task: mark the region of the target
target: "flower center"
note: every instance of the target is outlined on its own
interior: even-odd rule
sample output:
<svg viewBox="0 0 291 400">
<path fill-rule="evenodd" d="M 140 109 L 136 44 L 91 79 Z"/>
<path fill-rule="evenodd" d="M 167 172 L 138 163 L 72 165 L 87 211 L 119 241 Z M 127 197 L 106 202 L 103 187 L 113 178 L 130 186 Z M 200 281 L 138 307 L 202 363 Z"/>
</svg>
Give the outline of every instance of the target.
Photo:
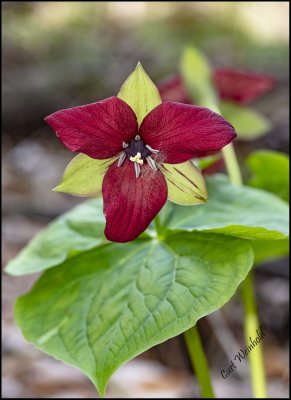
<svg viewBox="0 0 291 400">
<path fill-rule="evenodd" d="M 129 146 L 124 149 L 124 152 L 128 157 L 131 161 L 136 162 L 143 164 L 143 160 L 147 158 L 146 157 L 150 156 L 151 152 L 145 145 L 143 141 L 141 140 L 139 135 L 138 135 L 134 138 L 136 139 L 131 140 Z"/>
<path fill-rule="evenodd" d="M 129 144 L 124 142 L 123 141 L 123 146 L 124 150 L 119 157 L 118 164 L 119 168 L 123 163 L 127 156 L 131 162 L 132 161 L 134 165 L 136 175 L 137 179 L 140 175 L 141 170 L 140 166 L 144 164 L 144 160 L 148 161 L 147 162 L 153 170 L 157 171 L 157 166 L 155 160 L 149 155 L 154 154 L 159 152 L 159 150 L 152 149 L 149 145 L 145 145 L 138 134 L 134 137 L 136 138 L 131 140 Z"/>
</svg>

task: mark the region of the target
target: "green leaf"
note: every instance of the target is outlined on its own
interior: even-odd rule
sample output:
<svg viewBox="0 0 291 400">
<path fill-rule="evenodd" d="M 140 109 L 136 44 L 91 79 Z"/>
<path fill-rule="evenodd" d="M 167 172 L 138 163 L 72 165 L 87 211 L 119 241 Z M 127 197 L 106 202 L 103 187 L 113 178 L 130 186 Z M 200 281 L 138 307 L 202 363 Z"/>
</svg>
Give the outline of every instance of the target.
<svg viewBox="0 0 291 400">
<path fill-rule="evenodd" d="M 254 252 L 255 260 L 254 260 L 256 265 L 268 261 L 272 261 L 288 256 L 289 252 L 289 240 L 285 239 L 281 240 L 259 241 L 261 240 L 251 241 Z"/>
<path fill-rule="evenodd" d="M 252 173 L 252 178 L 248 181 L 248 185 L 266 190 L 275 193 L 285 201 L 289 201 L 289 157 L 285 154 L 276 151 L 260 150 L 255 152 L 254 152 L 247 158 L 246 162 Z"/>
<path fill-rule="evenodd" d="M 289 226 L 288 222 L 289 216 L 287 204 L 268 192 L 246 187 L 239 187 L 231 185 L 226 177 L 220 174 L 207 178 L 207 186 L 209 194 L 209 202 L 198 207 L 183 207 L 168 203 L 161 212 L 161 221 L 169 231 L 168 234 L 176 230 L 216 232 L 248 239 L 265 240 L 281 239 L 288 235 Z M 105 224 L 102 208 L 102 200 L 92 199 L 76 207 L 55 220 L 39 234 L 20 252 L 18 256 L 7 265 L 6 272 L 13 275 L 22 275 L 43 270 L 57 265 L 81 251 L 87 250 L 104 243 L 105 239 L 103 232 Z M 142 235 L 146 237 L 154 234 L 148 230 Z"/>
<path fill-rule="evenodd" d="M 43 351 L 83 371 L 97 387 L 100 394 L 104 395 L 108 380 L 114 371 L 121 365 L 151 347 L 179 334 L 193 326 L 198 319 L 216 310 L 226 303 L 235 292 L 238 286 L 245 278 L 253 263 L 253 255 L 251 247 L 247 241 L 224 236 L 198 233 L 189 233 L 170 237 L 164 242 L 159 242 L 155 239 L 143 241 L 139 240 L 124 245 L 111 243 L 84 253 L 45 273 L 30 292 L 17 301 L 15 311 L 16 320 L 27 340 Z"/>
<path fill-rule="evenodd" d="M 217 95 L 212 80 L 212 71 L 207 59 L 204 56 L 196 47 L 189 47 L 184 50 L 181 58 L 180 71 L 186 86 L 193 101 L 197 104 L 202 106 L 211 108 L 214 111 L 216 111 L 217 105 Z"/>
<path fill-rule="evenodd" d="M 79 154 L 73 158 L 66 168 L 62 178 L 57 187 L 52 190 L 58 192 L 62 192 L 78 196 L 85 196 L 83 197 L 95 196 L 101 192 L 103 179 L 105 173 L 108 167 L 114 162 L 116 158 L 114 158 L 99 160 L 93 159 L 84 154 Z"/>
<path fill-rule="evenodd" d="M 253 140 L 259 138 L 268 132 L 271 128 L 270 123 L 264 116 L 260 114 L 256 111 L 250 108 L 237 105 L 231 102 L 220 102 L 220 109 L 223 117 L 233 125 L 237 133 L 240 140 Z"/>
<path fill-rule="evenodd" d="M 170 164 L 164 163 L 162 166 L 162 170 L 167 182 L 168 190 L 168 199 L 173 202 L 178 204 L 185 205 L 191 205 L 205 203 L 207 200 L 207 193 L 204 179 L 202 174 L 197 167 L 195 167 L 191 161 L 187 161 L 187 162 L 179 164 Z"/>
<path fill-rule="evenodd" d="M 145 116 L 153 109 L 162 102 L 159 92 L 157 88 L 144 70 L 141 64 L 139 62 L 135 69 L 127 79 L 122 86 L 117 96 L 124 101 L 132 108 L 136 115 L 139 125 L 140 125 Z"/>
<path fill-rule="evenodd" d="M 104 243 L 106 239 L 103 233 L 105 224 L 105 219 L 102 210 L 102 200 L 91 199 L 59 217 L 52 222 L 31 241 L 6 267 L 6 272 L 12 275 L 22 275 L 37 272 L 60 264 L 80 251 L 84 251 Z"/>
<path fill-rule="evenodd" d="M 244 186 L 236 186 L 231 184 L 226 176 L 218 174 L 213 176 L 206 178 L 206 184 L 209 196 L 209 200 L 207 204 L 199 207 L 180 207 L 173 204 L 169 204 L 161 211 L 161 221 L 167 230 L 202 231 L 221 233 L 246 239 L 259 239 L 263 240 L 280 239 L 286 238 L 289 231 L 289 209 L 286 203 L 272 194 L 264 191 Z"/>
</svg>

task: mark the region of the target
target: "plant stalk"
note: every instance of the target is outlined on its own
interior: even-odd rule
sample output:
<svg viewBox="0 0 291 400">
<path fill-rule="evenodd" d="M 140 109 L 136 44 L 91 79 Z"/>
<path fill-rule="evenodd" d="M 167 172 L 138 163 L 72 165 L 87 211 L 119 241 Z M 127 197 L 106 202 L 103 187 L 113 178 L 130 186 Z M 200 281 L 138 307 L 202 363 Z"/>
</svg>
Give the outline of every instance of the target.
<svg viewBox="0 0 291 400">
<path fill-rule="evenodd" d="M 184 332 L 185 341 L 187 346 L 188 351 L 194 371 L 200 386 L 202 398 L 215 398 L 210 376 L 209 368 L 204 350 L 201 341 L 197 326 L 197 325 Z"/>
<path fill-rule="evenodd" d="M 234 185 L 242 185 L 242 179 L 240 169 L 232 142 L 222 149 L 222 152 L 225 163 L 226 169 L 231 181 Z"/>
<path fill-rule="evenodd" d="M 251 270 L 246 278 L 241 285 L 241 294 L 244 308 L 245 316 L 244 332 L 247 343 L 251 343 L 251 338 L 256 338 L 260 329 L 258 317 L 255 300 L 253 277 L 253 271 Z M 267 396 L 265 373 L 264 368 L 262 346 L 260 341 L 247 356 L 249 357 L 250 369 L 253 394 L 255 398 L 266 398 Z"/>
<path fill-rule="evenodd" d="M 227 172 L 229 176 L 231 182 L 235 185 L 242 185 L 242 178 L 238 161 L 235 152 L 234 147 L 232 143 L 230 143 L 223 148 L 222 151 L 223 156 Z M 218 107 L 216 103 L 212 102 L 208 104 L 203 105 L 207 107 L 218 114 L 221 115 L 220 109 Z"/>
</svg>

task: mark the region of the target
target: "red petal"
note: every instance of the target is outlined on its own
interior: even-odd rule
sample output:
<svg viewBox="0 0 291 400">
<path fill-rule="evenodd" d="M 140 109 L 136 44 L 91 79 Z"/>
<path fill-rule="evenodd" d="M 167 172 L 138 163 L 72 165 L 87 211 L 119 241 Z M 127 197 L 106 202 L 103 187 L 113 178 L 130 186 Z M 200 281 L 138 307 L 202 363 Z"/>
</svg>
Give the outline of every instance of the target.
<svg viewBox="0 0 291 400">
<path fill-rule="evenodd" d="M 158 85 L 158 87 L 161 97 L 163 101 L 170 101 L 189 104 L 193 103 L 190 98 L 182 79 L 180 76 L 176 75 L 177 76 L 170 77 L 163 81 Z"/>
<path fill-rule="evenodd" d="M 195 157 L 200 157 L 208 155 L 218 151 L 233 140 L 236 136 L 235 132 L 232 126 L 219 115 L 206 108 L 182 104 L 178 103 L 164 102 L 151 111 L 145 118 L 141 124 L 140 131 L 143 141 L 155 149 L 160 150 L 159 158 L 166 163 L 181 163 Z"/>
<path fill-rule="evenodd" d="M 110 166 L 104 177 L 102 190 L 104 202 L 104 212 L 106 219 L 106 223 L 105 234 L 108 240 L 124 243 L 133 240 L 142 233 L 164 205 L 167 199 L 167 185 L 163 174 L 159 171 L 153 171 L 147 164 L 141 165 L 141 175 L 136 179 L 133 162 L 126 159 L 124 163 L 121 167 L 117 167 L 117 162 Z"/>
<path fill-rule="evenodd" d="M 245 71 L 228 69 L 216 69 L 214 72 L 213 78 L 217 89 L 221 98 L 227 100 L 232 100 L 241 103 L 246 103 L 255 99 L 270 90 L 275 85 L 275 81 L 272 77 L 262 74 L 246 72 Z"/>
<path fill-rule="evenodd" d="M 137 120 L 134 112 L 125 102 L 116 97 L 111 97 L 102 101 L 82 106 L 61 110 L 52 114 L 45 118 L 45 121 L 55 130 L 57 135 L 67 148 L 72 151 L 78 151 L 96 159 L 104 159 L 113 157 L 122 150 L 122 141 L 129 142 L 134 136 L 138 130 Z"/>
</svg>

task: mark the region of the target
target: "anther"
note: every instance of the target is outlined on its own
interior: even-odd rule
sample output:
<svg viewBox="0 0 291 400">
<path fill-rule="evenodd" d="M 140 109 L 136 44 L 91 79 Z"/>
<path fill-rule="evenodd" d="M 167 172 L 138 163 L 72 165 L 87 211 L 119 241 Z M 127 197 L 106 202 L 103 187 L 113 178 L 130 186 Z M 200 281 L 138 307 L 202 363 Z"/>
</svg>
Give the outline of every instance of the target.
<svg viewBox="0 0 291 400">
<path fill-rule="evenodd" d="M 147 157 L 146 158 L 146 159 L 151 168 L 155 171 L 159 170 L 158 169 L 154 160 L 149 156 Z"/>
<path fill-rule="evenodd" d="M 122 152 L 119 157 L 117 165 L 119 167 L 122 165 L 126 157 L 126 154 L 123 152 Z"/>
<path fill-rule="evenodd" d="M 140 165 L 138 163 L 134 162 L 135 174 L 137 179 L 140 175 L 141 169 L 140 170 Z"/>
<path fill-rule="evenodd" d="M 159 152 L 159 150 L 154 149 L 149 145 L 145 145 L 145 147 L 153 153 L 155 154 Z"/>
<path fill-rule="evenodd" d="M 129 144 L 123 141 L 122 144 L 123 148 L 127 148 L 129 145 Z"/>
<path fill-rule="evenodd" d="M 140 140 L 140 135 L 136 135 L 135 138 L 135 140 Z"/>
</svg>

